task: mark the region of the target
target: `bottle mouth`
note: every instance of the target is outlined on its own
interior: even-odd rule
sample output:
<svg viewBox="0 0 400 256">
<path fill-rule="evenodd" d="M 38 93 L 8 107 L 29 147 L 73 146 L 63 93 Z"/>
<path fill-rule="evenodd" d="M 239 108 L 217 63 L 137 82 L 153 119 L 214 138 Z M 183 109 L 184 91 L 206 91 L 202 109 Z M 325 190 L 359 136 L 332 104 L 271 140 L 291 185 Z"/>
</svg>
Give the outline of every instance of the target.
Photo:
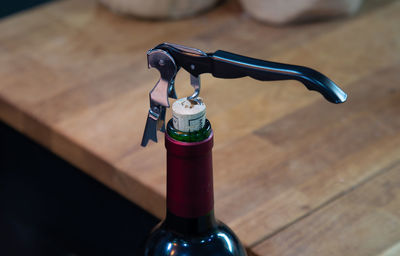
<svg viewBox="0 0 400 256">
<path fill-rule="evenodd" d="M 178 141 L 185 142 L 198 142 L 202 141 L 206 139 L 210 136 L 212 131 L 211 124 L 207 118 L 205 121 L 204 127 L 199 130 L 194 132 L 183 132 L 174 128 L 173 121 L 174 120 L 170 119 L 167 125 L 167 134 L 172 138 Z"/>
</svg>

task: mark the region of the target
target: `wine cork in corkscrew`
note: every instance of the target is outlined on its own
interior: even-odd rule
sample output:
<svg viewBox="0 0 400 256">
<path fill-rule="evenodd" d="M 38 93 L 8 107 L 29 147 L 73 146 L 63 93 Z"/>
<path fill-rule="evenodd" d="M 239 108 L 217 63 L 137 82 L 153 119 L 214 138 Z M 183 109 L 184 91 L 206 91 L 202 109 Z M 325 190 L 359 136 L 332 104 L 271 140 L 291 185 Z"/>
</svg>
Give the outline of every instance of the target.
<svg viewBox="0 0 400 256">
<path fill-rule="evenodd" d="M 172 112 L 173 124 L 174 128 L 180 131 L 185 132 L 194 132 L 199 130 L 204 127 L 205 123 L 206 115 L 206 107 L 201 98 L 197 98 L 194 100 L 190 100 L 186 98 L 182 98 L 174 102 L 172 106 Z"/>
</svg>

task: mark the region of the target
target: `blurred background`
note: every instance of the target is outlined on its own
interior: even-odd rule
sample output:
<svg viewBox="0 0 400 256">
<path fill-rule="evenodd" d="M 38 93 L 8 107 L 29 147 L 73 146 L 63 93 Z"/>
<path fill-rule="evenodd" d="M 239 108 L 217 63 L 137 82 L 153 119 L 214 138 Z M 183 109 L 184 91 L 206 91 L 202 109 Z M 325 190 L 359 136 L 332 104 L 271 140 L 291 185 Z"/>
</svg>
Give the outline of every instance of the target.
<svg viewBox="0 0 400 256">
<path fill-rule="evenodd" d="M 15 0 L 2 2 L 0 11 L 0 255 L 134 255 L 148 232 L 165 214 L 165 151 L 162 138 L 143 149 L 140 144 L 148 106 L 148 93 L 160 77 L 157 71 L 147 69 L 146 51 L 162 42 L 177 43 L 211 52 L 221 49 L 252 57 L 307 66 L 319 70 L 340 85 L 349 95 L 349 101 L 338 106 L 326 102 L 317 94 L 292 81 L 264 83 L 247 78 L 230 80 L 216 79 L 208 74 L 202 75 L 202 97 L 206 99 L 207 113 L 215 131 L 214 165 L 216 216 L 231 227 L 247 247 L 251 256 L 276 255 L 381 255 L 400 255 L 400 64 L 400 2 L 395 0 L 173 0 Z M 179 98 L 190 94 L 189 76 L 182 70 L 175 80 Z"/>
<path fill-rule="evenodd" d="M 50 2 L 47 0 L 18 0 L 16 1 L 5 1 L 2 6 L 0 10 L 0 17 L 3 17 L 24 10 L 28 9 L 43 3 Z"/>
<path fill-rule="evenodd" d="M 279 1 L 277 0 L 239 0 L 244 12 L 261 21 L 278 24 L 292 23 L 304 21 L 319 20 L 335 17 L 355 14 L 359 9 L 364 0 L 340 0 L 336 1 L 320 0 Z M 218 5 L 223 4 L 224 0 L 211 0 L 197 1 L 183 0 L 173 1 L 163 0 L 159 1 L 153 0 L 146 1 L 138 0 L 99 0 L 99 2 L 110 8 L 113 11 L 120 14 L 131 15 L 142 18 L 163 20 L 161 19 L 176 19 L 185 18 L 208 11 Z M 53 0 L 19 0 L 15 1 L 5 1 L 0 10 L 0 16 L 5 16 L 20 11 L 31 8 L 37 5 L 48 2 Z"/>
</svg>

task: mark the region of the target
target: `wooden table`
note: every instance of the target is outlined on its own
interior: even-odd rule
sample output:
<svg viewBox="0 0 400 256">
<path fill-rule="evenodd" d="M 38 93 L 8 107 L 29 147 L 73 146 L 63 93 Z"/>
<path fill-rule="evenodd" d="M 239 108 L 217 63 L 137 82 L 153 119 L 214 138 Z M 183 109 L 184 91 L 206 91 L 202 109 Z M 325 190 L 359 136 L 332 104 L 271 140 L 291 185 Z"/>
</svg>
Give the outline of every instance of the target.
<svg viewBox="0 0 400 256">
<path fill-rule="evenodd" d="M 349 101 L 341 105 L 330 104 L 315 93 L 305 90 L 299 83 L 292 81 L 264 83 L 247 78 L 232 80 L 216 79 L 208 75 L 202 75 L 202 95 L 208 106 L 208 117 L 213 124 L 215 135 L 214 157 L 216 209 L 217 216 L 232 227 L 251 252 L 257 255 L 400 255 L 400 2 L 392 0 L 371 0 L 366 2 L 360 14 L 353 18 L 284 27 L 273 27 L 261 24 L 246 16 L 235 1 L 227 1 L 211 12 L 193 18 L 180 21 L 157 22 L 117 16 L 92 0 L 62 0 L 0 21 L 0 118 L 4 121 L 158 217 L 163 217 L 165 206 L 165 152 L 163 143 L 151 144 L 145 148 L 139 146 L 148 109 L 148 93 L 158 78 L 157 70 L 147 70 L 146 50 L 164 41 L 182 44 L 210 51 L 222 49 L 260 58 L 314 67 L 334 80 L 349 93 Z M 188 75 L 181 71 L 176 83 L 179 96 L 190 95 Z"/>
</svg>

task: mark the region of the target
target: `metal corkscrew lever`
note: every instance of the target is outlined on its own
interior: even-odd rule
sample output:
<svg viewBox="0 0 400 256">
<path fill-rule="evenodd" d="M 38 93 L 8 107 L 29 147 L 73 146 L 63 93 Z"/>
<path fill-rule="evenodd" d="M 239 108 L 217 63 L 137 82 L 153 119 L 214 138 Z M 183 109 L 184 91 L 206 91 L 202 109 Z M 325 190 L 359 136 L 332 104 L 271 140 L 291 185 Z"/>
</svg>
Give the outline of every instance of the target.
<svg viewBox="0 0 400 256">
<path fill-rule="evenodd" d="M 181 67 L 191 74 L 191 84 L 194 88 L 194 93 L 187 98 L 194 99 L 200 94 L 200 74 L 209 73 L 218 78 L 239 78 L 248 76 L 261 81 L 290 80 L 297 80 L 303 83 L 307 89 L 316 91 L 323 95 L 326 100 L 336 104 L 345 102 L 347 98 L 347 94 L 343 91 L 331 80 L 324 75 L 317 71 L 307 67 L 266 61 L 239 55 L 224 51 L 219 50 L 213 53 L 206 53 L 197 49 L 175 44 L 166 43 L 162 43 L 147 52 L 148 62 L 148 67 L 157 69 L 160 73 L 161 77 L 149 94 L 150 100 L 150 107 L 142 140 L 141 145 L 146 146 L 149 140 L 157 141 L 157 130 L 165 132 L 165 110 L 170 106 L 168 98 L 177 98 L 174 86 L 175 77 Z"/>
</svg>

